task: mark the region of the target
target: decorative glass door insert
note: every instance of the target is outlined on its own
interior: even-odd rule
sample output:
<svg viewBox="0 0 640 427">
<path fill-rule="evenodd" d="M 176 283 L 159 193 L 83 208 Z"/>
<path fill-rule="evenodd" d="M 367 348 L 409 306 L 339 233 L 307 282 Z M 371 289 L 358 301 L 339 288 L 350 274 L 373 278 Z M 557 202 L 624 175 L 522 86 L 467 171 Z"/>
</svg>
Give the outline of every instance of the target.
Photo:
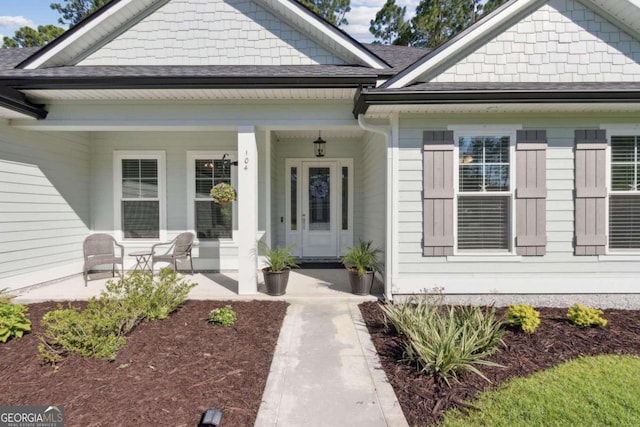
<svg viewBox="0 0 640 427">
<path fill-rule="evenodd" d="M 308 198 L 309 203 L 308 208 L 309 230 L 318 231 L 322 230 L 326 231 L 331 229 L 331 169 L 328 167 L 310 167 L 308 170 L 309 177 Z"/>
</svg>

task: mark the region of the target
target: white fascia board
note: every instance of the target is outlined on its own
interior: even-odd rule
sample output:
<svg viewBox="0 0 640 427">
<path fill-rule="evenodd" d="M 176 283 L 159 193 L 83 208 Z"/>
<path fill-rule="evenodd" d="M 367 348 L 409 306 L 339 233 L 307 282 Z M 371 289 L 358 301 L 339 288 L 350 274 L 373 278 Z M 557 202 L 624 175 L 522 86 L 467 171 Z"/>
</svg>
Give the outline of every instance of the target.
<svg viewBox="0 0 640 427">
<path fill-rule="evenodd" d="M 349 39 L 339 32 L 337 31 L 332 31 L 324 22 L 314 18 L 297 6 L 290 0 L 276 0 L 281 6 L 301 20 L 308 24 L 315 29 L 342 47 L 347 50 L 373 68 L 380 69 L 388 68 L 385 64 L 373 56 L 358 48 L 353 41 Z"/>
<path fill-rule="evenodd" d="M 37 69 L 43 65 L 62 51 L 81 38 L 115 14 L 135 1 L 140 1 L 138 0 L 122 0 L 108 9 L 99 17 L 87 23 L 81 28 L 62 42 L 60 43 L 45 54 L 25 65 L 24 69 Z"/>
<path fill-rule="evenodd" d="M 409 71 L 395 82 L 387 87 L 391 89 L 403 88 L 411 84 L 428 71 L 444 63 L 454 54 L 473 44 L 484 37 L 496 27 L 511 19 L 518 14 L 540 0 L 519 0 L 499 13 L 488 19 L 456 42 L 439 52 L 414 69 Z"/>
</svg>

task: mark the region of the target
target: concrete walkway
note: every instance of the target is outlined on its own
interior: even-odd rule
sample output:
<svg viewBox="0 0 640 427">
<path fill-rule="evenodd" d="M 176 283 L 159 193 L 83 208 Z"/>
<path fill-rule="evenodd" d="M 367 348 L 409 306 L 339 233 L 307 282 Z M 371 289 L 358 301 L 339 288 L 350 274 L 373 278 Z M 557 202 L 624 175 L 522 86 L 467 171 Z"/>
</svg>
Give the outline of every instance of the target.
<svg viewBox="0 0 640 427">
<path fill-rule="evenodd" d="M 267 383 L 255 425 L 259 427 L 272 426 L 333 426 L 367 427 L 386 426 L 408 426 L 394 393 L 386 378 L 356 303 L 350 302 L 316 303 L 304 303 L 296 302 L 289 307 L 279 338 Z"/>
</svg>

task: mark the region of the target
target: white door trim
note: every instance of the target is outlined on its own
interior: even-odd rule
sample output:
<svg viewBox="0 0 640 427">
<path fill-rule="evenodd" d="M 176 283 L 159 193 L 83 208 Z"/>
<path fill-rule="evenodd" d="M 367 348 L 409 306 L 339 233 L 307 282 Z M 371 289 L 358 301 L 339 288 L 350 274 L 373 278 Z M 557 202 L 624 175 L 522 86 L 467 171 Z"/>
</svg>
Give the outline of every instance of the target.
<svg viewBox="0 0 640 427">
<path fill-rule="evenodd" d="M 285 244 L 291 248 L 295 256 L 303 256 L 303 249 L 304 245 L 302 227 L 303 195 L 303 179 L 304 165 L 313 163 L 322 164 L 333 163 L 333 173 L 336 184 L 332 190 L 332 212 L 332 222 L 336 238 L 336 246 L 335 253 L 330 256 L 340 256 L 348 246 L 353 245 L 354 177 L 353 159 L 349 158 L 285 158 L 285 178 L 284 182 L 285 190 L 285 234 Z M 348 209 L 347 230 L 342 229 L 342 167 L 348 167 Z M 295 166 L 298 177 L 296 188 L 296 229 L 292 231 L 291 182 L 291 170 Z"/>
</svg>

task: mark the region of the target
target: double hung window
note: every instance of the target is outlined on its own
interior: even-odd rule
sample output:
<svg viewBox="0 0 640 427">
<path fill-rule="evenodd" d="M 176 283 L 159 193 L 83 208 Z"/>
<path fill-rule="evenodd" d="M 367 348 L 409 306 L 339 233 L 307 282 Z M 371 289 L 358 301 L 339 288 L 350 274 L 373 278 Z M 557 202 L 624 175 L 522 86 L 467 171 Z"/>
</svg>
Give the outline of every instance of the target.
<svg viewBox="0 0 640 427">
<path fill-rule="evenodd" d="M 211 200 L 210 191 L 217 184 L 224 183 L 235 186 L 232 181 L 231 166 L 230 162 L 222 160 L 223 153 L 196 153 L 190 152 L 188 156 L 189 184 L 188 188 L 190 209 L 188 211 L 189 221 L 198 239 L 203 240 L 209 240 L 228 239 L 232 238 L 234 212 L 233 207 L 235 203 L 221 205 Z"/>
<path fill-rule="evenodd" d="M 459 136 L 458 141 L 458 159 L 457 164 L 458 174 L 457 209 L 457 247 L 459 251 L 509 251 L 511 247 L 511 218 L 512 180 L 511 141 L 509 136 L 492 135 L 490 136 Z"/>
<path fill-rule="evenodd" d="M 639 190 L 640 180 L 639 172 L 640 168 L 640 136 L 624 135 L 613 135 L 611 139 L 610 148 L 611 154 L 609 207 L 609 248 L 616 250 L 632 249 L 636 250 L 640 249 L 640 194 Z"/>
<path fill-rule="evenodd" d="M 164 178 L 163 174 L 164 164 L 164 153 L 143 153 L 115 152 L 116 180 L 116 228 L 124 239 L 159 239 L 163 220 Z"/>
</svg>

